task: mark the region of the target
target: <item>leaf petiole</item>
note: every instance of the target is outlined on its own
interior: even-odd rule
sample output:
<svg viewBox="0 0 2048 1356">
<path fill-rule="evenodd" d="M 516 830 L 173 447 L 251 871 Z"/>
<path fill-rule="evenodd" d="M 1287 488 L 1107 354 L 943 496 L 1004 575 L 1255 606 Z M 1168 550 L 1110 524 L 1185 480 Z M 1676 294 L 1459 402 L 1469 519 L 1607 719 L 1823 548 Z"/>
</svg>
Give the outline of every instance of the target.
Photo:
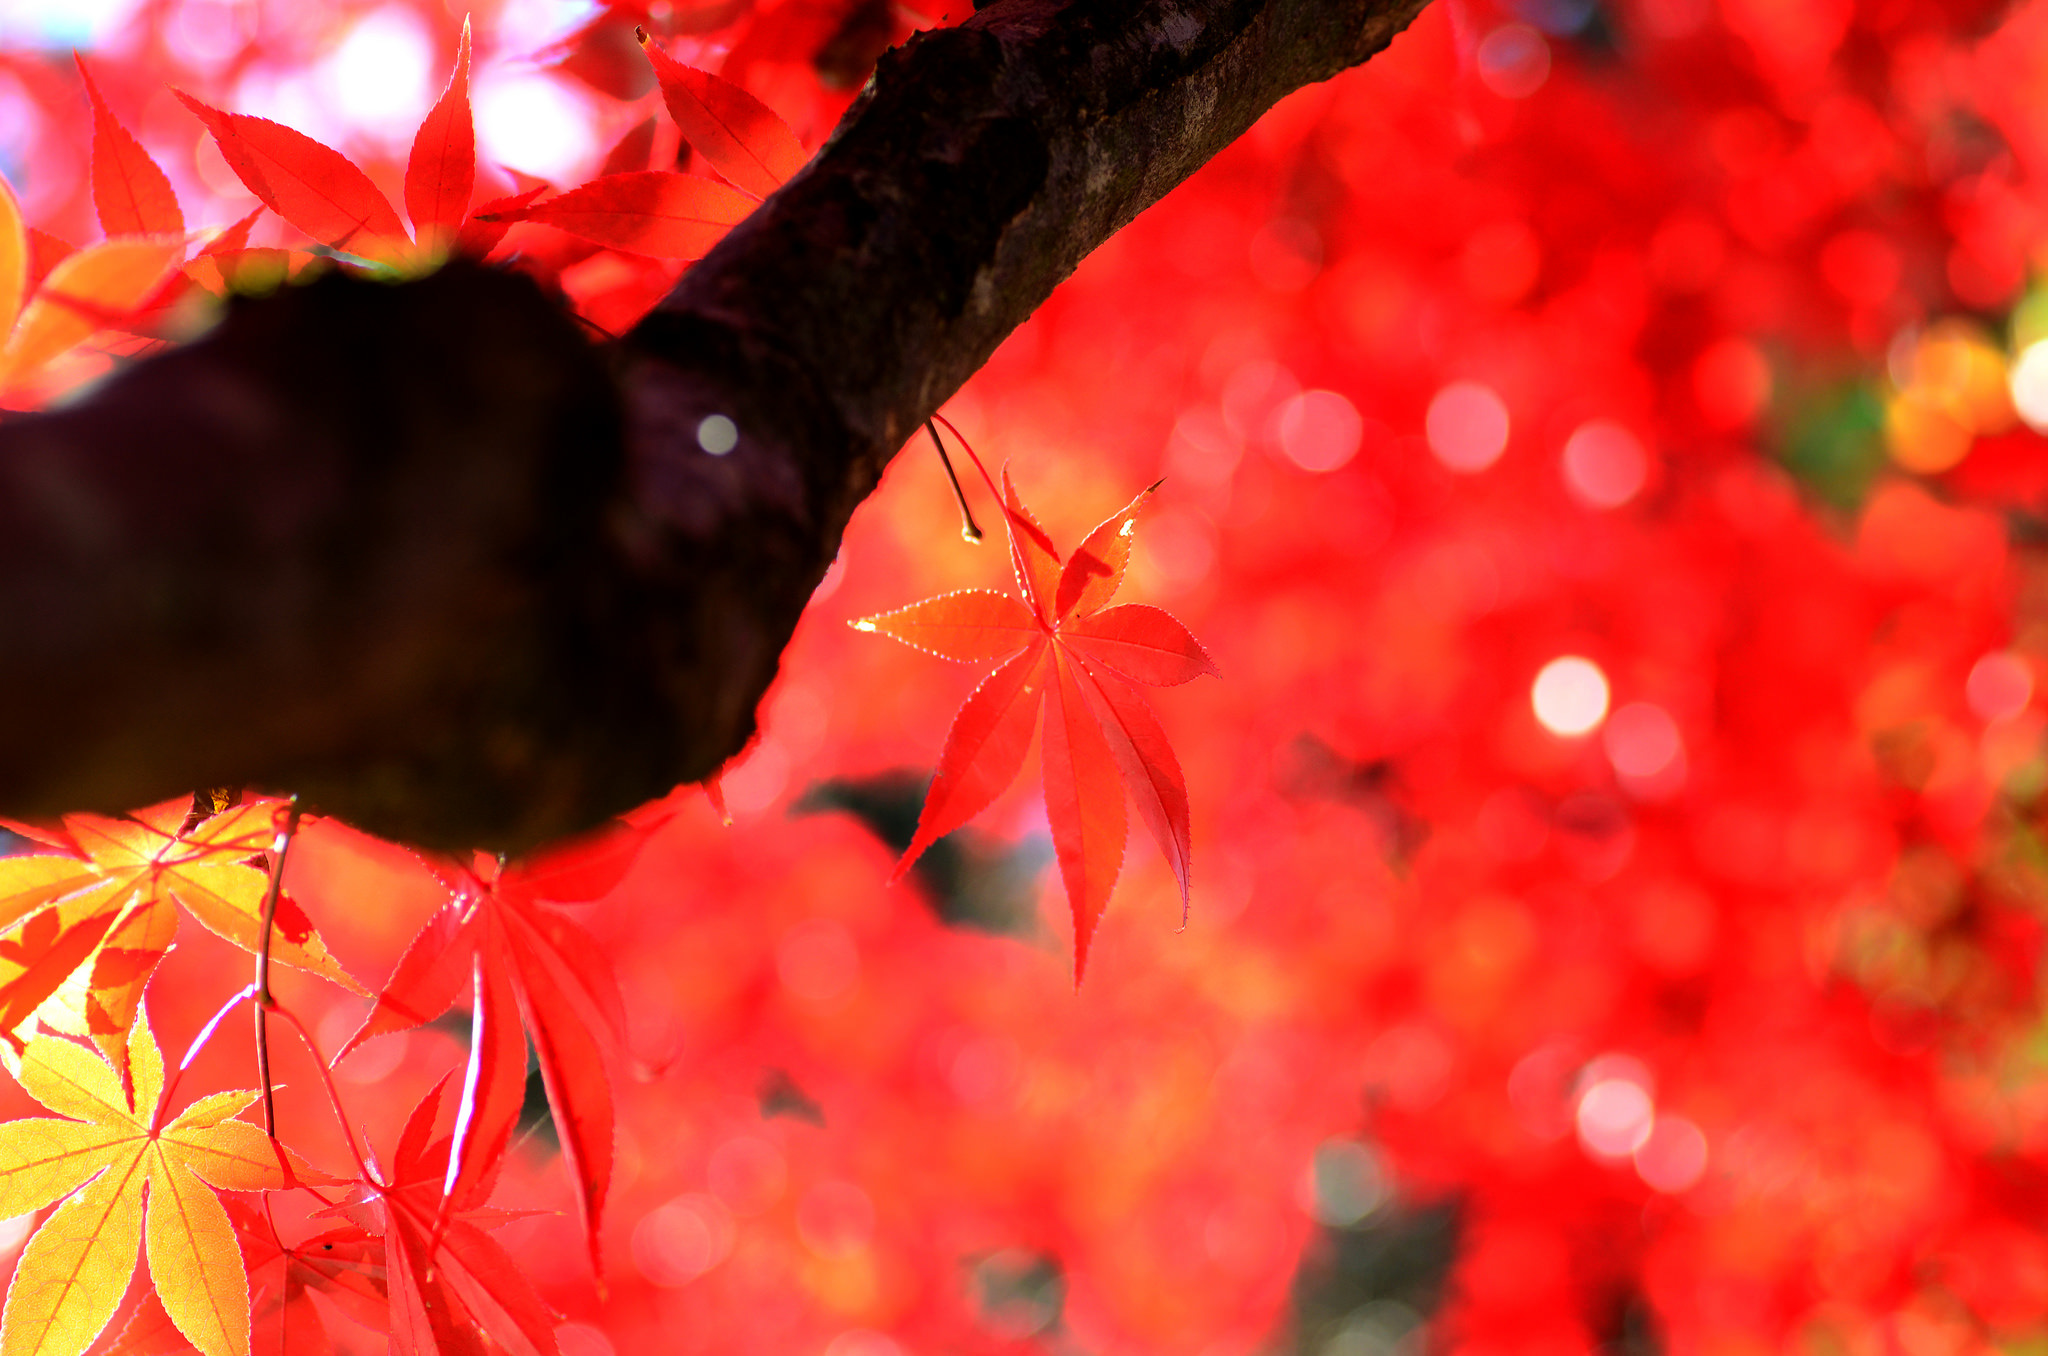
<svg viewBox="0 0 2048 1356">
<path fill-rule="evenodd" d="M 962 534 L 964 539 L 973 545 L 981 542 L 985 535 L 974 519 L 964 494 L 963 489 L 933 419 L 927 419 L 925 427 L 936 449 L 953 491 L 963 519 Z"/>
<path fill-rule="evenodd" d="M 267 1038 L 267 1015 L 274 1005 L 270 984 L 270 959 L 276 912 L 281 893 L 286 860 L 303 812 L 299 799 L 295 794 L 289 801 L 273 847 L 274 859 L 261 913 L 259 948 L 256 955 L 253 989 L 254 1036 L 264 1115 L 264 1130 L 274 1140 L 276 1136 L 274 1093 Z"/>
</svg>

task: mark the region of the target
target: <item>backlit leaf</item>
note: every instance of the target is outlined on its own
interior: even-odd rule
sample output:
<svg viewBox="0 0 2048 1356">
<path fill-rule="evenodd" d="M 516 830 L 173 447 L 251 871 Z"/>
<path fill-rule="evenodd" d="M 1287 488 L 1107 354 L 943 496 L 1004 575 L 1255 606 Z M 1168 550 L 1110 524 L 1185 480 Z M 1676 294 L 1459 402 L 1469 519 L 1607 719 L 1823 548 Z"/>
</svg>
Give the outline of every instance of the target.
<svg viewBox="0 0 2048 1356">
<path fill-rule="evenodd" d="M 1074 923 L 1076 983 L 1082 978 L 1092 937 L 1121 868 L 1127 833 L 1123 792 L 1117 761 L 1081 688 L 1082 677 L 1069 659 L 1057 656 L 1053 682 L 1047 683 L 1043 758 L 1046 808 L 1059 867 L 1070 903 Z"/>
<path fill-rule="evenodd" d="M 0 1033 L 19 1043 L 33 1017 L 52 1029 L 90 1036 L 118 1069 L 126 1059 L 120 1036 L 150 974 L 170 943 L 177 906 L 218 935 L 252 952 L 262 943 L 262 904 L 269 872 L 248 863 L 271 845 L 277 801 L 256 798 L 212 815 L 186 830 L 187 801 L 170 802 L 124 817 L 69 815 L 57 840 L 74 845 L 77 856 L 41 852 L 0 859 L 0 928 L 12 929 L 0 938 Z M 311 971 L 357 993 L 364 991 L 333 958 L 296 902 L 286 893 L 278 901 L 270 954 L 281 963 Z M 48 1009 L 45 1003 L 87 965 L 84 985 Z"/>
<path fill-rule="evenodd" d="M 253 1100 L 254 1093 L 215 1095 L 160 1126 L 164 1065 L 146 1017 L 139 1015 L 128 1035 L 127 1065 L 133 1071 L 131 1095 L 112 1066 L 71 1043 L 47 1037 L 30 1042 L 21 1060 L 22 1088 L 62 1118 L 36 1118 L 0 1124 L 0 1207 L 30 1210 L 84 1186 L 35 1232 L 17 1265 L 0 1322 L 0 1352 L 10 1356 L 78 1356 L 106 1326 L 126 1289 L 143 1244 L 161 1308 L 187 1341 L 205 1356 L 248 1356 L 249 1289 L 234 1231 L 214 1190 L 273 1190 L 323 1178 L 247 1122 L 222 1119 L 224 1109 Z"/>
<path fill-rule="evenodd" d="M 894 871 L 899 879 L 930 844 L 980 813 L 1015 780 L 1028 748 L 1047 676 L 1046 646 L 1039 643 L 989 673 L 961 707 L 950 729 L 912 841 Z"/>
<path fill-rule="evenodd" d="M 1192 837 L 1189 800 L 1184 778 L 1163 727 L 1142 694 L 1112 676 L 1094 674 L 1084 661 L 1074 665 L 1073 676 L 1096 717 L 1134 805 L 1175 876 L 1181 894 L 1185 921 L 1189 903 L 1189 870 Z"/>
<path fill-rule="evenodd" d="M 93 108 L 92 183 L 94 203 L 103 230 L 108 235 L 184 235 L 186 225 L 169 178 L 136 139 L 117 120 L 105 102 L 81 56 L 73 56 Z"/>
<path fill-rule="evenodd" d="M 471 1006 L 471 1046 L 444 1181 L 436 1184 L 449 1212 L 473 1211 L 488 1196 L 525 1098 L 529 1033 L 540 1063 L 543 1081 L 595 1264 L 597 1226 L 611 1179 L 613 1106 L 600 1035 L 623 1041 L 624 1009 L 609 963 L 586 931 L 562 915 L 531 902 L 538 895 L 610 889 L 661 817 L 595 834 L 580 850 L 556 849 L 530 866 L 517 864 L 487 880 L 452 867 L 442 873 L 456 897 L 434 915 L 409 946 L 368 1018 L 343 1048 L 342 1056 L 370 1037 L 424 1024 L 446 1011 L 467 992 Z M 425 1122 L 408 1127 L 400 1159 L 418 1155 Z"/>
<path fill-rule="evenodd" d="M 1129 559 L 1136 513 L 1154 490 L 1149 487 L 1091 532 L 1064 565 L 1058 588 L 1054 615 L 1062 619 L 1090 615 L 1105 606 L 1121 584 Z"/>
<path fill-rule="evenodd" d="M 962 590 L 929 599 L 905 608 L 855 621 L 855 629 L 882 633 L 938 656 L 967 663 L 1010 656 L 1046 633 L 1030 610 L 1009 595 L 987 590 Z"/>
<path fill-rule="evenodd" d="M 0 338 L 4 338 L 12 329 L 21 311 L 29 280 L 29 266 L 27 230 L 11 186 L 0 176 Z"/>
<path fill-rule="evenodd" d="M 29 301 L 4 349 L 0 349 L 0 384 L 24 378 L 101 330 L 128 324 L 164 283 L 186 251 L 182 238 L 124 236 L 94 244 L 67 256 L 57 263 Z"/>
<path fill-rule="evenodd" d="M 1156 686 L 1178 685 L 1204 675 L 1219 673 L 1200 643 L 1171 615 L 1145 604 L 1127 604 L 1071 620 L 1062 629 L 1062 636 L 1077 650 L 1128 679 Z"/>
<path fill-rule="evenodd" d="M 177 90 L 173 93 L 207 126 L 227 163 L 244 185 L 272 210 L 323 246 L 390 263 L 404 260 L 412 252 L 403 226 L 388 200 L 363 171 L 341 153 L 293 129 L 265 119 L 217 110 Z"/>
<path fill-rule="evenodd" d="M 693 260 L 701 257 L 756 205 L 754 201 L 734 189 L 710 179 L 671 171 L 643 171 L 606 176 L 523 210 L 523 219 L 550 225 L 596 243 L 649 256 Z"/>
<path fill-rule="evenodd" d="M 1006 466 L 1003 472 L 1003 490 L 1013 568 L 1020 592 L 1032 611 L 1048 626 L 1058 619 L 1054 607 L 1062 571 L 1059 555 L 1045 532 L 1019 498 Z"/>
<path fill-rule="evenodd" d="M 432 254 L 446 253 L 453 245 L 467 215 L 475 177 L 475 138 L 468 93 L 471 40 L 470 23 L 465 17 L 455 64 L 448 86 L 418 130 L 410 154 L 404 188 L 406 206 L 422 249 Z"/>
<path fill-rule="evenodd" d="M 685 139 L 732 185 L 757 199 L 770 195 L 800 169 L 807 158 L 795 134 L 773 111 L 740 86 L 671 58 L 641 30 L 638 34 L 659 81 L 666 106 Z"/>
<path fill-rule="evenodd" d="M 591 1257 L 598 1257 L 598 1221 L 612 1178 L 614 1117 L 610 1087 L 598 1045 L 544 958 L 544 942 L 508 926 L 505 940 L 516 958 L 515 987 L 551 1108 L 555 1108 L 558 1137 L 577 1200 Z"/>
<path fill-rule="evenodd" d="M 1174 684 L 1215 670 L 1205 651 L 1177 621 L 1155 608 L 1133 604 L 1101 611 L 1120 583 L 1129 559 L 1131 528 L 1149 489 L 1093 531 L 1063 569 L 1053 545 L 1019 497 L 1006 469 L 1002 484 L 1014 571 L 1024 602 L 978 589 L 950 594 L 854 623 L 945 657 L 963 660 L 994 658 L 1025 648 L 994 670 L 965 702 L 950 729 L 915 832 L 894 873 L 899 879 L 930 845 L 986 808 L 1013 781 L 1028 748 L 1036 715 L 1044 704 L 1043 774 L 1048 821 L 1075 925 L 1077 984 L 1095 929 L 1120 871 L 1127 838 L 1124 795 L 1127 789 L 1175 875 L 1186 911 L 1192 833 L 1184 778 L 1156 716 L 1124 679 Z"/>
</svg>

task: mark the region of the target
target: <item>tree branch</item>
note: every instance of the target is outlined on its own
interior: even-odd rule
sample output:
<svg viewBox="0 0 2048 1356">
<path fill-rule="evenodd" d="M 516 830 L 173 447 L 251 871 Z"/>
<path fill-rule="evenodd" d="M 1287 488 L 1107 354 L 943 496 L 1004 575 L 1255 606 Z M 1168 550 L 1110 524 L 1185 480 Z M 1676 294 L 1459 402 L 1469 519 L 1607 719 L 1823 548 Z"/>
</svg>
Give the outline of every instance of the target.
<svg viewBox="0 0 2048 1356">
<path fill-rule="evenodd" d="M 1003 0 L 957 28 L 925 34 L 884 57 L 868 90 L 815 161 L 686 274 L 678 290 L 603 359 L 526 280 L 461 265 L 397 288 L 334 277 L 236 307 L 209 337 L 128 371 L 78 407 L 0 425 L 0 812 L 119 808 L 223 783 L 285 788 L 368 829 L 428 844 L 518 846 L 577 830 L 713 771 L 743 745 L 798 615 L 890 456 L 1087 254 L 1225 146 L 1284 94 L 1367 59 L 1412 19 L 1425 0 Z M 698 432 L 715 414 L 739 429 L 731 450 Z"/>
</svg>

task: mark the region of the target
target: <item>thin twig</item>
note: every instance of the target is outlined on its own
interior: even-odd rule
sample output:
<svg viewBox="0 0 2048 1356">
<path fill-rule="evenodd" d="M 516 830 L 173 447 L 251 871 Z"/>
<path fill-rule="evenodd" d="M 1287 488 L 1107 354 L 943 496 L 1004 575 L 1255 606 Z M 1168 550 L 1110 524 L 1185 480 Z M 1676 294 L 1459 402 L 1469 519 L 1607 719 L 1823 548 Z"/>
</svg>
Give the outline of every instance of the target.
<svg viewBox="0 0 2048 1356">
<path fill-rule="evenodd" d="M 254 986 L 254 1033 L 258 1070 L 262 1093 L 264 1130 L 272 1139 L 276 1140 L 276 1120 L 267 1036 L 267 1017 L 274 1004 L 270 986 L 270 960 L 275 917 L 281 893 L 286 860 L 303 812 L 299 799 L 295 794 L 289 801 L 285 820 L 273 845 L 274 860 L 262 910 L 259 948 L 256 955 Z"/>
<path fill-rule="evenodd" d="M 968 542 L 977 544 L 984 539 L 984 534 L 972 515 L 961 484 L 934 421 L 927 418 L 925 427 L 937 451 L 954 494 L 963 519 L 962 535 Z"/>
</svg>

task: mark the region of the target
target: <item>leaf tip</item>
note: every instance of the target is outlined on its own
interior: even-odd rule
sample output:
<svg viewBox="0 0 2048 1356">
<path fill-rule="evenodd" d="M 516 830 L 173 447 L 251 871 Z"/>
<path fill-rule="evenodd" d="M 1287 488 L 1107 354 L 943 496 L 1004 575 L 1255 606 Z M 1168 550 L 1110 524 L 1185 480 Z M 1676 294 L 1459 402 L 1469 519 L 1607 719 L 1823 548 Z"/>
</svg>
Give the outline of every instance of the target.
<svg viewBox="0 0 2048 1356">
<path fill-rule="evenodd" d="M 873 633 L 877 631 L 873 618 L 862 618 L 853 620 L 849 624 L 853 630 L 864 632 Z"/>
</svg>

